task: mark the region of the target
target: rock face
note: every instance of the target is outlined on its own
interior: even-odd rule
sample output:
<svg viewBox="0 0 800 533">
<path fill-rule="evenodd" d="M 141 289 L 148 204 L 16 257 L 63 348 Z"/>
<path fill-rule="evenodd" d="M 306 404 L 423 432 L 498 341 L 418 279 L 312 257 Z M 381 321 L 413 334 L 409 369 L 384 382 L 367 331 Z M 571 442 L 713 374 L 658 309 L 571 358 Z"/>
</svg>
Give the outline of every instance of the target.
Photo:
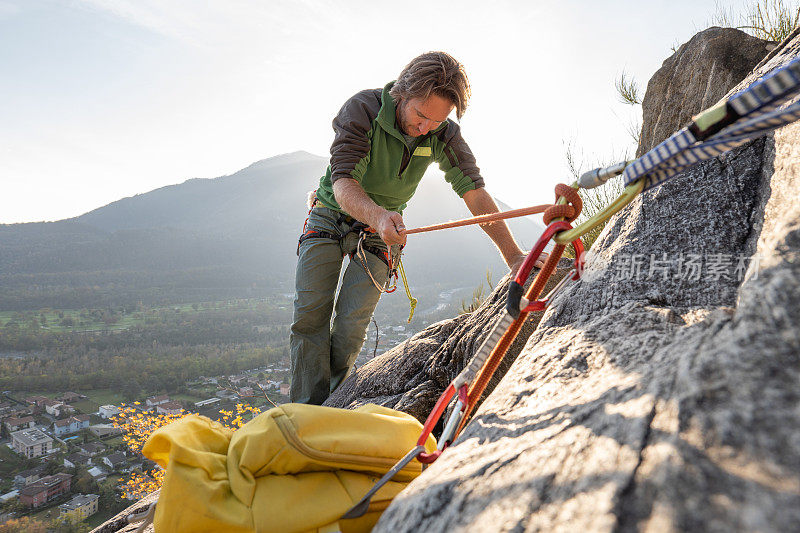
<svg viewBox="0 0 800 533">
<path fill-rule="evenodd" d="M 128 524 L 128 517 L 131 515 L 146 512 L 147 508 L 158 500 L 158 492 L 154 492 L 143 498 L 92 530 L 92 533 L 131 533 L 136 532 L 140 525 L 139 522 Z M 141 533 L 154 533 L 154 528 L 151 522 Z"/>
<path fill-rule="evenodd" d="M 670 56 L 648 82 L 646 93 L 642 102 L 644 120 L 636 156 L 640 156 L 689 122 L 693 115 L 713 105 L 726 94 L 728 90 L 747 76 L 756 65 L 767 53 L 767 42 L 748 35 L 736 29 L 713 27 L 696 35 Z"/>
<path fill-rule="evenodd" d="M 800 521 L 800 213 L 796 200 L 800 184 L 800 124 L 795 124 L 692 169 L 642 196 L 613 218 L 595 243 L 587 273 L 556 299 L 509 370 L 454 444 L 394 501 L 373 531 L 795 531 Z M 711 105 L 738 81 L 739 58 L 724 64 L 716 60 L 703 66 L 679 58 L 699 60 L 723 35 L 731 50 L 757 49 L 750 37 L 713 28 L 694 37 L 656 75 L 665 81 L 649 84 L 645 102 L 672 102 L 674 120 L 682 122 L 700 108 L 685 110 L 674 96 L 690 87 L 701 95 L 690 100 Z M 733 91 L 800 54 L 800 37 L 794 36 Z M 645 128 L 651 146 L 682 124 L 665 127 L 665 112 L 645 108 Z M 715 95 L 697 71 L 716 76 Z M 744 59 L 751 67 L 760 59 L 754 51 Z"/>
</svg>

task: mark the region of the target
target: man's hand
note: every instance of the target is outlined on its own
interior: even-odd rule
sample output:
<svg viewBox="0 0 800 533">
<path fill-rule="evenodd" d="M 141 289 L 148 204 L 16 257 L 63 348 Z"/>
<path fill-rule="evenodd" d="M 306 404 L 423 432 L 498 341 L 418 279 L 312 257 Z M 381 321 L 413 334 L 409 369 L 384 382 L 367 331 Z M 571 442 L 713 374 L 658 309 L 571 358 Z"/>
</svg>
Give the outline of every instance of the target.
<svg viewBox="0 0 800 533">
<path fill-rule="evenodd" d="M 529 253 L 522 253 L 514 258 L 509 264 L 509 267 L 512 273 L 516 273 L 524 261 L 528 254 Z M 548 258 L 549 254 L 543 251 L 542 253 L 534 265 L 537 268 L 542 268 L 545 262 Z"/>
<path fill-rule="evenodd" d="M 385 210 L 378 219 L 374 228 L 386 245 L 391 246 L 396 244 L 405 245 L 407 237 L 405 233 L 406 229 L 401 215 L 396 212 Z"/>
<path fill-rule="evenodd" d="M 508 265 L 512 273 L 516 274 L 527 256 L 527 253 L 522 253 L 511 260 Z"/>
</svg>

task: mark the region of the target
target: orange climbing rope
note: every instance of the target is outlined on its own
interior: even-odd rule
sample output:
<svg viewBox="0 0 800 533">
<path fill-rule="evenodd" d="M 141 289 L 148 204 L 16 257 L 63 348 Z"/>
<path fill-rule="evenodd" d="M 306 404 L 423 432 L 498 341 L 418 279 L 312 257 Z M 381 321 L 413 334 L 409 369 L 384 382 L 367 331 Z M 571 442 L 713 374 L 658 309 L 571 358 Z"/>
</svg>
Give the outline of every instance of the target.
<svg viewBox="0 0 800 533">
<path fill-rule="evenodd" d="M 541 213 L 554 206 L 550 204 L 543 204 L 534 206 L 495 213 L 485 215 L 481 215 L 465 219 L 432 225 L 406 230 L 405 234 L 407 235 L 460 227 L 469 225 L 490 223 L 495 221 L 536 214 Z"/>
</svg>

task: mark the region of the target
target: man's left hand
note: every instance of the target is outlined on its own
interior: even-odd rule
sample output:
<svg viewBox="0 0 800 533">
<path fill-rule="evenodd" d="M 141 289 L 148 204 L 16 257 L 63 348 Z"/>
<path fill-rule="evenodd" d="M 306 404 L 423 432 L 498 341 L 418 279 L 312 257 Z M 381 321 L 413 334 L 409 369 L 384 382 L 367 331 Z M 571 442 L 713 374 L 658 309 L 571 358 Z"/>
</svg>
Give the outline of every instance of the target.
<svg viewBox="0 0 800 533">
<path fill-rule="evenodd" d="M 519 268 L 527 257 L 528 253 L 522 253 L 514 259 L 509 263 L 510 270 L 515 273 L 519 270 Z M 540 256 L 534 265 L 537 268 L 542 268 L 545 262 L 548 258 L 549 254 L 543 251 Z"/>
</svg>

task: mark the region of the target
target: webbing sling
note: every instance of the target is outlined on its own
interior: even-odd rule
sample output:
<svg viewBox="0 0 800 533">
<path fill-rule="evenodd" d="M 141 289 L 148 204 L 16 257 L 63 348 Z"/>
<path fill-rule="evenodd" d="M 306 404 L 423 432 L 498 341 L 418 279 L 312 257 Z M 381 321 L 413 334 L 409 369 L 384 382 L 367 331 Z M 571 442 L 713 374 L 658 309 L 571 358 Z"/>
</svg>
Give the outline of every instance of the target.
<svg viewBox="0 0 800 533">
<path fill-rule="evenodd" d="M 626 166 L 623 173 L 624 183 L 627 186 L 644 177 L 643 191 L 659 185 L 698 162 L 712 158 L 781 127 L 800 119 L 800 102 L 793 103 L 783 108 L 780 107 L 800 93 L 800 58 L 797 58 L 709 109 L 694 117 L 692 123 L 674 134 L 638 159 Z"/>
</svg>

